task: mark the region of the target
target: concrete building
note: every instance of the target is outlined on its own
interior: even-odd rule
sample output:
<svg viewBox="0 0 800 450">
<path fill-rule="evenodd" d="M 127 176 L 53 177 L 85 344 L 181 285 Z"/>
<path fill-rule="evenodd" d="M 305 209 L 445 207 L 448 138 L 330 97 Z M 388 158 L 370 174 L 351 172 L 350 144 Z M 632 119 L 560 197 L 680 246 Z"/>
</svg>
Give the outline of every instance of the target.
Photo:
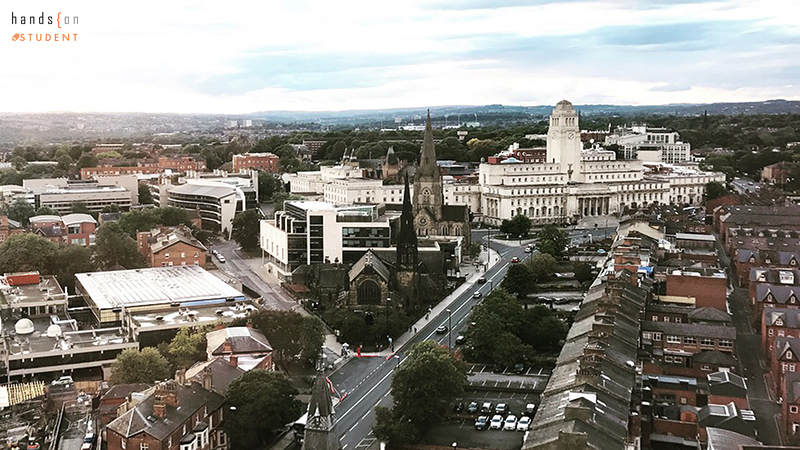
<svg viewBox="0 0 800 450">
<path fill-rule="evenodd" d="M 51 179 L 35 179 L 23 180 L 23 188 L 27 189 L 34 200 L 34 208 L 46 206 L 61 214 L 67 214 L 71 212 L 74 203 L 84 203 L 89 211 L 99 213 L 105 206 L 116 205 L 125 211 L 134 205 L 138 205 L 138 181 L 135 175 L 121 175 L 119 176 L 99 177 L 93 180 L 69 180 L 65 178 Z"/>
<path fill-rule="evenodd" d="M 282 279 L 290 277 L 293 270 L 304 264 L 318 264 L 326 262 L 338 262 L 353 263 L 366 253 L 369 248 L 387 248 L 391 246 L 391 219 L 400 215 L 387 213 L 383 205 L 369 205 L 345 207 L 337 207 L 330 203 L 307 201 L 287 201 L 284 211 L 276 211 L 274 219 L 261 221 L 260 245 L 264 253 L 265 263 L 269 271 L 274 273 Z"/>
<path fill-rule="evenodd" d="M 274 173 L 278 173 L 280 169 L 279 164 L 280 158 L 275 154 L 267 152 L 268 153 L 253 153 L 235 154 L 232 158 L 232 172 L 240 172 L 248 170 L 256 170 Z"/>
<path fill-rule="evenodd" d="M 679 133 L 663 128 L 649 127 L 645 124 L 635 124 L 629 127 L 625 126 L 618 127 L 612 134 L 605 137 L 605 145 L 618 145 L 624 154 L 625 159 L 637 159 L 649 162 L 661 162 L 675 164 L 691 161 L 691 145 L 680 141 Z"/>
<path fill-rule="evenodd" d="M 147 231 L 141 231 L 137 233 L 137 243 L 139 251 L 145 256 L 149 267 L 159 267 L 195 265 L 203 266 L 206 261 L 207 249 L 202 243 L 192 236 L 191 231 L 188 227 L 182 225 L 178 227 L 162 227 Z"/>
<path fill-rule="evenodd" d="M 197 265 L 179 266 L 76 274 L 76 289 L 84 298 L 99 323 L 104 324 L 125 323 L 133 328 L 158 329 L 168 329 L 188 325 L 196 326 L 232 318 L 237 308 L 228 311 L 230 306 L 249 304 L 244 294 L 227 283 Z"/>
</svg>

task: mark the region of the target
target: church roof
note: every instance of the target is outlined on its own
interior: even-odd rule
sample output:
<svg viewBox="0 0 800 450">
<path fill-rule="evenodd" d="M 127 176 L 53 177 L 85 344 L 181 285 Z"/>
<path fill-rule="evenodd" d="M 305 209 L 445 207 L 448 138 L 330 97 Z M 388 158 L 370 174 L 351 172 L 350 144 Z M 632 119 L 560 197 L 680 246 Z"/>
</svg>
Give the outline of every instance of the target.
<svg viewBox="0 0 800 450">
<path fill-rule="evenodd" d="M 351 268 L 349 274 L 349 278 L 351 281 L 358 277 L 364 270 L 370 267 L 381 277 L 388 282 L 391 274 L 389 267 L 370 249 L 367 253 L 362 256 Z"/>
<path fill-rule="evenodd" d="M 442 205 L 442 220 L 452 222 L 463 222 L 469 220 L 469 216 L 468 207 L 465 205 Z"/>
</svg>

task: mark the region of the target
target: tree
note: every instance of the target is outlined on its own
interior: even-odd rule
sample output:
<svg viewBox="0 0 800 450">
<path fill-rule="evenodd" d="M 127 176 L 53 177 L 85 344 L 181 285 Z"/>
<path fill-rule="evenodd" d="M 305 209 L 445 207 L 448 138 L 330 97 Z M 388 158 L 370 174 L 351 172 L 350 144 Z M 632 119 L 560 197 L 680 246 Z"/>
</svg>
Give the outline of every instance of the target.
<svg viewBox="0 0 800 450">
<path fill-rule="evenodd" d="M 117 204 L 109 204 L 102 208 L 101 213 L 116 213 L 121 211 L 119 205 Z"/>
<path fill-rule="evenodd" d="M 236 214 L 232 222 L 232 230 L 231 237 L 244 249 L 252 249 L 258 247 L 260 228 L 260 214 L 255 210 L 249 210 Z"/>
<path fill-rule="evenodd" d="M 254 369 L 243 374 L 231 383 L 226 393 L 226 403 L 231 409 L 227 411 L 223 424 L 232 442 L 232 448 L 263 448 L 276 433 L 301 415 L 301 404 L 296 398 L 298 392 L 282 372 Z"/>
<path fill-rule="evenodd" d="M 98 161 L 96 157 L 90 153 L 86 153 L 81 155 L 76 164 L 78 169 L 92 167 L 97 167 Z"/>
<path fill-rule="evenodd" d="M 502 285 L 503 288 L 510 293 L 514 294 L 519 298 L 525 298 L 528 294 L 532 292 L 535 286 L 535 282 L 530 267 L 526 264 L 511 264 L 503 280 Z"/>
<path fill-rule="evenodd" d="M 395 371 L 392 381 L 392 391 L 393 402 L 392 415 L 382 411 L 375 426 L 376 435 L 384 433 L 392 429 L 402 431 L 407 427 L 411 427 L 406 437 L 417 438 L 433 425 L 440 422 L 447 412 L 450 404 L 463 392 L 463 387 L 466 380 L 466 366 L 456 359 L 450 350 L 436 342 L 431 340 L 414 344 L 402 364 Z M 385 436 L 391 441 L 396 441 L 397 436 Z M 394 426 L 388 424 L 387 420 L 394 422 Z"/>
<path fill-rule="evenodd" d="M 52 261 L 52 272 L 57 278 L 61 285 L 67 287 L 74 292 L 75 278 L 75 274 L 94 272 L 97 268 L 92 257 L 92 250 L 88 247 L 77 245 L 62 245 L 56 253 Z"/>
<path fill-rule="evenodd" d="M 466 255 L 471 258 L 476 258 L 480 256 L 481 250 L 481 244 L 476 242 L 472 242 L 467 249 Z"/>
<path fill-rule="evenodd" d="M 501 224 L 500 229 L 501 232 L 511 235 L 512 237 L 527 236 L 532 226 L 530 219 L 526 215 L 519 214 L 509 220 L 505 219 Z"/>
<path fill-rule="evenodd" d="M 529 267 L 531 276 L 535 283 L 544 281 L 552 277 L 555 273 L 558 263 L 552 255 L 545 253 L 537 254 L 530 258 L 525 264 Z"/>
<path fill-rule="evenodd" d="M 729 192 L 726 187 L 722 184 L 713 180 L 712 182 L 708 182 L 705 186 L 705 200 L 710 201 L 729 194 Z"/>
<path fill-rule="evenodd" d="M 258 176 L 259 198 L 259 202 L 270 202 L 275 192 L 277 192 L 283 189 L 281 179 L 271 173 L 263 172 L 259 172 Z"/>
<path fill-rule="evenodd" d="M 153 204 L 154 202 L 152 195 L 148 186 L 141 182 L 138 186 L 138 196 L 140 204 Z"/>
<path fill-rule="evenodd" d="M 11 158 L 10 162 L 15 169 L 19 171 L 20 170 L 21 170 L 26 166 L 28 162 L 24 157 L 20 156 L 15 156 Z"/>
<path fill-rule="evenodd" d="M 303 317 L 300 333 L 300 342 L 301 346 L 300 353 L 304 361 L 308 365 L 313 365 L 318 360 L 321 349 L 325 341 L 325 334 L 324 325 L 321 320 L 314 316 Z"/>
<path fill-rule="evenodd" d="M 71 210 L 72 213 L 78 213 L 89 214 L 90 212 L 87 206 L 84 202 L 78 201 L 72 203 Z"/>
<path fill-rule="evenodd" d="M 72 158 L 68 155 L 67 154 L 63 154 L 57 158 L 56 161 L 58 162 L 57 167 L 57 168 L 62 170 L 65 171 L 69 171 L 70 167 L 71 166 L 73 162 Z"/>
<path fill-rule="evenodd" d="M 168 345 L 168 352 L 171 358 L 171 361 L 176 368 L 185 369 L 197 362 L 206 360 L 206 338 L 207 330 L 186 327 L 180 329 Z"/>
<path fill-rule="evenodd" d="M 263 333 L 276 350 L 276 354 L 281 362 L 287 357 L 291 357 L 299 354 L 302 360 L 313 363 L 318 355 L 324 338 L 323 328 L 316 317 L 306 317 L 294 311 L 272 310 L 260 310 L 251 314 L 249 318 L 253 325 Z M 305 323 L 309 321 L 313 322 L 313 326 Z"/>
<path fill-rule="evenodd" d="M 36 216 L 43 215 L 59 215 L 56 211 L 51 208 L 47 206 L 41 206 L 36 210 L 35 214 Z"/>
<path fill-rule="evenodd" d="M 31 233 L 23 233 L 21 234 L 12 234 L 0 247 L 0 273 L 8 273 L 30 271 L 38 271 L 48 273 L 55 256 L 58 250 L 58 245 L 41 236 Z"/>
<path fill-rule="evenodd" d="M 6 214 L 10 219 L 18 221 L 24 226 L 29 225 L 29 219 L 35 214 L 34 208 L 28 201 L 22 198 L 16 198 L 11 204 L 6 206 L 5 211 Z"/>
<path fill-rule="evenodd" d="M 593 278 L 592 270 L 592 266 L 588 263 L 582 262 L 577 262 L 574 266 L 574 275 L 576 280 L 581 283 L 592 280 Z"/>
<path fill-rule="evenodd" d="M 528 325 L 524 322 L 525 313 L 517 299 L 503 289 L 492 291 L 481 303 L 474 308 L 471 318 L 476 324 L 467 330 L 467 334 L 471 347 L 465 350 L 469 357 L 476 360 L 499 364 L 509 365 L 519 361 L 531 349 L 514 337 L 519 337 L 523 328 Z M 517 355 L 513 358 L 508 356 Z"/>
<path fill-rule="evenodd" d="M 171 378 L 169 363 L 154 347 L 146 347 L 141 350 L 135 349 L 126 349 L 120 353 L 112 364 L 110 382 L 114 384 L 143 383 L 146 384 L 152 384 L 156 381 Z"/>
<path fill-rule="evenodd" d="M 128 269 L 142 267 L 146 265 L 143 255 L 139 253 L 136 242 L 131 236 L 126 233 L 118 222 L 109 222 L 103 224 L 96 232 L 95 250 L 94 259 L 98 267 L 103 270 L 107 270 L 119 265 Z"/>
<path fill-rule="evenodd" d="M 553 224 L 547 224 L 543 229 L 538 232 L 536 237 L 538 250 L 542 253 L 547 253 L 558 259 L 564 254 L 566 248 L 570 241 L 565 232 L 561 230 Z"/>
</svg>

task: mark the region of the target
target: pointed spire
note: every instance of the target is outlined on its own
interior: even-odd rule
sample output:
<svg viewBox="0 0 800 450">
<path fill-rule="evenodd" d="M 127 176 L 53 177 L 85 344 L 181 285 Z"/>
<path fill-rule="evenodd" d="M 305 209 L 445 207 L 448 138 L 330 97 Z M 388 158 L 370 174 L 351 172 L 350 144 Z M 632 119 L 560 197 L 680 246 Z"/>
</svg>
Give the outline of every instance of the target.
<svg viewBox="0 0 800 450">
<path fill-rule="evenodd" d="M 439 171 L 436 162 L 436 157 L 434 143 L 430 110 L 428 110 L 427 117 L 426 127 L 424 135 L 422 152 L 421 153 L 419 166 L 417 172 L 417 177 L 432 177 L 433 181 L 438 181 L 440 177 Z"/>
<path fill-rule="evenodd" d="M 405 188 L 402 208 L 402 212 L 400 217 L 397 241 L 397 256 L 398 268 L 401 270 L 412 270 L 416 267 L 417 261 L 417 237 L 414 228 L 414 216 L 412 210 L 408 173 L 405 173 Z"/>
</svg>

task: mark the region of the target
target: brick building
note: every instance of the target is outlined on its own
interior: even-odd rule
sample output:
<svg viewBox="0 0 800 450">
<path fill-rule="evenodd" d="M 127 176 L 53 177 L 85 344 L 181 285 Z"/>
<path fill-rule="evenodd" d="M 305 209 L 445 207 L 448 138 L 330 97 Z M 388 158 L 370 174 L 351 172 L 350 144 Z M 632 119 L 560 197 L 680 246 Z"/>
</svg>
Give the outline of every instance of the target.
<svg viewBox="0 0 800 450">
<path fill-rule="evenodd" d="M 195 384 L 188 386 L 169 380 L 160 383 L 146 392 L 147 397 L 109 424 L 106 429 L 107 450 L 212 450 L 229 448 L 228 439 L 222 427 L 224 397 Z"/>
<path fill-rule="evenodd" d="M 18 222 L 11 220 L 5 215 L 0 215 L 0 243 L 4 242 L 10 235 L 23 232 L 24 231 L 22 227 Z"/>
<path fill-rule="evenodd" d="M 278 173 L 280 169 L 278 156 L 272 153 L 267 152 L 265 153 L 248 153 L 233 155 L 232 162 L 232 172 L 242 172 L 248 170 L 256 170 L 273 173 Z"/>
<path fill-rule="evenodd" d="M 87 167 L 81 168 L 81 179 L 86 180 L 91 179 L 97 176 L 134 175 L 145 174 L 156 174 L 161 172 L 162 170 L 154 164 L 153 165 L 143 166 L 124 166 L 120 167 L 116 166 L 106 165 L 94 167 Z"/>
<path fill-rule="evenodd" d="M 715 269 L 691 269 L 682 270 L 668 270 L 666 276 L 666 294 L 672 296 L 691 296 L 696 298 L 696 307 L 712 307 L 727 312 L 727 276 L 723 270 Z"/>
<path fill-rule="evenodd" d="M 765 306 L 763 310 L 761 325 L 761 331 L 762 347 L 768 360 L 773 356 L 775 347 L 775 339 L 779 337 L 793 337 L 800 338 L 800 309 L 771 306 Z"/>
<path fill-rule="evenodd" d="M 736 339 L 736 331 L 734 327 L 686 323 L 644 321 L 642 325 L 642 340 L 644 348 L 650 350 L 653 362 L 660 366 L 664 373 L 679 375 L 696 373 L 696 364 L 694 358 L 703 351 L 715 351 L 732 356 Z M 688 368 L 693 370 L 683 370 Z"/>
<path fill-rule="evenodd" d="M 740 287 L 748 287 L 750 282 L 751 270 L 754 268 L 769 269 L 776 268 L 791 269 L 797 267 L 800 262 L 800 253 L 788 249 L 792 248 L 787 243 L 786 250 L 761 250 L 750 248 L 741 248 L 736 250 L 735 267 L 738 285 Z"/>
<path fill-rule="evenodd" d="M 757 286 L 763 284 L 790 286 L 800 286 L 800 270 L 792 268 L 770 268 L 754 267 L 750 269 L 748 289 L 749 293 L 751 299 L 755 297 Z"/>
<path fill-rule="evenodd" d="M 206 335 L 208 360 L 221 359 L 228 361 L 230 365 L 245 370 L 257 369 L 274 370 L 273 357 L 273 349 L 264 335 L 251 327 L 227 327 L 210 332 Z"/>
<path fill-rule="evenodd" d="M 757 284 L 755 291 L 755 296 L 751 299 L 754 305 L 753 313 L 755 318 L 761 318 L 765 307 L 770 306 L 777 306 L 787 308 L 798 308 L 800 305 L 800 286 L 789 286 L 766 284 Z"/>
<path fill-rule="evenodd" d="M 708 374 L 707 378 L 708 384 L 708 404 L 728 404 L 732 403 L 741 409 L 749 409 L 749 403 L 747 397 L 747 384 L 745 378 L 728 371 L 722 371 Z"/>
<path fill-rule="evenodd" d="M 784 161 L 766 166 L 761 170 L 761 177 L 763 182 L 774 184 L 782 185 L 786 183 L 788 178 L 789 178 L 791 169 L 796 165 L 787 161 Z"/>
<path fill-rule="evenodd" d="M 158 169 L 170 169 L 176 172 L 182 172 L 193 171 L 200 172 L 206 170 L 206 162 L 201 158 L 193 156 L 163 157 L 164 156 L 158 158 Z"/>
<path fill-rule="evenodd" d="M 783 430 L 790 439 L 790 441 L 794 441 L 798 433 L 800 433 L 800 372 L 788 373 L 782 380 L 783 385 L 781 390 L 785 393 L 781 403 L 781 416 L 783 420 Z"/>
<path fill-rule="evenodd" d="M 139 251 L 145 256 L 149 267 L 160 267 L 194 265 L 204 265 L 206 261 L 207 249 L 201 242 L 192 236 L 191 231 L 188 227 L 182 225 L 178 227 L 163 227 L 137 233 L 137 243 Z"/>
<path fill-rule="evenodd" d="M 62 216 L 46 215 L 34 216 L 29 219 L 31 231 L 36 234 L 46 238 L 53 242 L 84 246 L 88 247 L 94 244 L 95 232 L 97 225 L 97 221 L 89 214 L 76 213 Z"/>
<path fill-rule="evenodd" d="M 787 374 L 792 373 L 797 373 L 800 365 L 800 339 L 792 337 L 776 337 L 774 346 L 775 348 L 770 363 L 770 375 L 773 379 L 774 385 L 777 391 L 776 394 L 779 398 L 783 396 L 784 379 Z"/>
</svg>

